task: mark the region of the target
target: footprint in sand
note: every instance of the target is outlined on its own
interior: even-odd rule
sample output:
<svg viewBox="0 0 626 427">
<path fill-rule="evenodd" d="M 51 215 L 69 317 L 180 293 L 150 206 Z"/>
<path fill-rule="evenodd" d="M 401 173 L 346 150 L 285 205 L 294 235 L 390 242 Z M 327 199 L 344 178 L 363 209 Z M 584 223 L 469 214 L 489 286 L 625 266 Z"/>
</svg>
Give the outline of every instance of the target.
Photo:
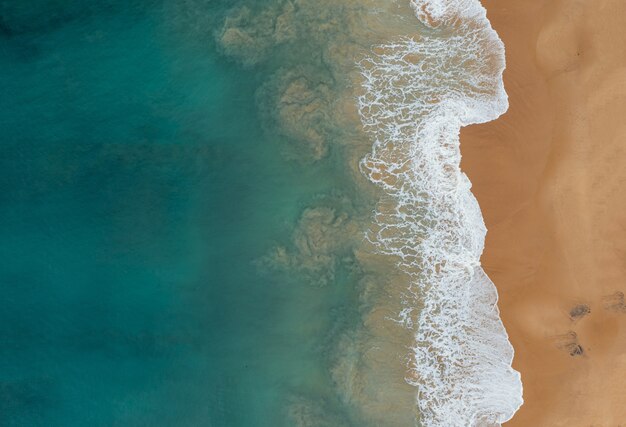
<svg viewBox="0 0 626 427">
<path fill-rule="evenodd" d="M 592 312 L 589 306 L 585 304 L 579 304 L 575 306 L 569 311 L 569 316 L 572 321 L 575 322 L 579 320 Z"/>
<path fill-rule="evenodd" d="M 578 339 L 576 332 L 572 331 L 568 331 L 566 334 L 560 335 L 554 337 L 557 348 L 567 351 L 569 355 L 573 357 L 581 356 L 585 353 L 583 347 L 579 344 Z"/>
<path fill-rule="evenodd" d="M 567 352 L 571 357 L 583 356 L 585 352 L 582 346 L 579 342 L 577 333 L 571 330 L 564 334 L 553 337 L 556 347 Z M 581 303 L 574 306 L 569 310 L 568 315 L 570 319 L 574 324 L 584 317 L 591 313 L 591 309 L 589 305 Z"/>
<path fill-rule="evenodd" d="M 610 295 L 605 296 L 602 298 L 605 310 L 617 312 L 626 313 L 625 293 L 618 291 Z"/>
</svg>

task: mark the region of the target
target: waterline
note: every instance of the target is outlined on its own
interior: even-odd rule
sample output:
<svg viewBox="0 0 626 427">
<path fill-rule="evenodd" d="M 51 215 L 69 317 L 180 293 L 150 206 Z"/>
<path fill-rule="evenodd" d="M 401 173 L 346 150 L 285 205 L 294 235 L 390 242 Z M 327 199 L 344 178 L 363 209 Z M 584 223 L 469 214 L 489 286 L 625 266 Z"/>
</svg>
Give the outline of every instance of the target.
<svg viewBox="0 0 626 427">
<path fill-rule="evenodd" d="M 522 387 L 519 374 L 511 368 L 513 350 L 498 314 L 496 289 L 479 265 L 486 231 L 478 203 L 470 191 L 471 184 L 460 168 L 459 132 L 461 127 L 493 120 L 506 111 L 508 104 L 502 81 L 504 66 L 504 46 L 487 20 L 485 11 L 478 1 L 432 2 L 413 0 L 412 5 L 418 18 L 430 31 L 378 46 L 360 63 L 365 93 L 358 99 L 362 123 L 374 142 L 373 150 L 361 163 L 362 172 L 384 190 L 385 195 L 376 213 L 374 226 L 368 236 L 381 252 L 395 258 L 398 266 L 410 279 L 410 286 L 403 295 L 399 320 L 405 327 L 414 331 L 415 343 L 407 381 L 416 386 L 421 423 L 425 426 L 478 426 L 500 424 L 510 419 L 522 403 Z"/>
</svg>

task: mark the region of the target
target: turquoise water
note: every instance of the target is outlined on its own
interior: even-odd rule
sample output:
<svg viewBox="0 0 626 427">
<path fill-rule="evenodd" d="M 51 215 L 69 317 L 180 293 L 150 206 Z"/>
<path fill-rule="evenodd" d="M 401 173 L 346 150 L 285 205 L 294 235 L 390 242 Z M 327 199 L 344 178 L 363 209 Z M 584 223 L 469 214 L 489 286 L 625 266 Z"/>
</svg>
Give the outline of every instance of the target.
<svg viewBox="0 0 626 427">
<path fill-rule="evenodd" d="M 283 154 L 289 139 L 274 137 L 260 117 L 256 92 L 266 78 L 264 67 L 246 68 L 226 58 L 213 43 L 212 29 L 231 5 L 227 2 L 99 1 L 42 0 L 26 2 L 13 0 L 0 2 L 0 133 L 0 426 L 294 426 L 288 407 L 305 401 L 307 416 L 322 417 L 311 425 L 360 425 L 335 390 L 329 369 L 335 339 L 357 321 L 358 274 L 340 265 L 326 286 L 312 284 L 304 272 L 259 267 L 276 245 L 292 246 L 292 234 L 304 209 L 314 203 L 332 207 L 351 190 L 337 149 L 321 162 L 298 162 Z"/>
</svg>

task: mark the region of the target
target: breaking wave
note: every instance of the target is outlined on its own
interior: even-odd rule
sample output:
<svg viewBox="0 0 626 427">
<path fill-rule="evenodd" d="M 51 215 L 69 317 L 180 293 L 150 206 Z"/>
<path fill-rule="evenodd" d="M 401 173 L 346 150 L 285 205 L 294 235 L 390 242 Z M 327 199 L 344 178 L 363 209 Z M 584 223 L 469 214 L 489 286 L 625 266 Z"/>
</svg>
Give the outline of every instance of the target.
<svg viewBox="0 0 626 427">
<path fill-rule="evenodd" d="M 400 268 L 410 276 L 411 285 L 404 294 L 398 322 L 413 330 L 415 338 L 407 381 L 417 387 L 417 404 L 423 426 L 465 427 L 498 425 L 510 419 L 522 403 L 522 387 L 519 373 L 512 369 L 513 350 L 499 316 L 496 289 L 479 264 L 486 232 L 479 205 L 470 190 L 472 184 L 460 168 L 459 130 L 462 126 L 494 120 L 509 107 L 503 84 L 504 46 L 491 26 L 478 0 L 411 0 L 411 6 L 426 29 L 377 47 L 359 64 L 363 78 L 363 92 L 358 101 L 362 123 L 373 141 L 373 150 L 361 161 L 361 171 L 384 190 L 375 215 L 375 224 L 367 237 L 384 253 L 395 257 Z"/>
</svg>

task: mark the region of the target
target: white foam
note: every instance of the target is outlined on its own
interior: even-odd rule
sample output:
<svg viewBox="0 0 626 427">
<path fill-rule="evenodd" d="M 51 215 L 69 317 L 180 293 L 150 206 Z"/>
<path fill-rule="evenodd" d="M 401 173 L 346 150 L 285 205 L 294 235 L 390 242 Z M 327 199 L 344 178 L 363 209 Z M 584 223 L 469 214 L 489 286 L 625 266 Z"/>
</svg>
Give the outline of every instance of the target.
<svg viewBox="0 0 626 427">
<path fill-rule="evenodd" d="M 504 46 L 490 25 L 478 0 L 410 0 L 418 18 L 431 28 L 426 35 L 404 38 L 375 48 L 374 53 L 360 63 L 365 91 L 358 101 L 363 125 L 374 141 L 372 152 L 361 163 L 362 172 L 385 190 L 386 195 L 376 214 L 376 225 L 368 237 L 382 252 L 398 258 L 398 266 L 411 276 L 412 285 L 402 298 L 404 307 L 398 315 L 398 323 L 415 330 L 414 358 L 409 382 L 417 387 L 417 401 L 423 426 L 459 427 L 497 425 L 510 419 L 522 403 L 522 387 L 519 374 L 511 368 L 513 350 L 499 316 L 496 289 L 480 266 L 486 230 L 478 204 L 470 190 L 472 184 L 460 169 L 459 131 L 461 126 L 493 120 L 506 111 L 508 104 L 502 81 L 504 66 Z M 415 306 L 424 306 L 414 318 Z"/>
<path fill-rule="evenodd" d="M 477 0 L 410 0 L 410 4 L 419 20 L 432 28 L 436 28 L 443 24 L 449 25 L 455 21 L 461 19 L 470 19 L 481 20 L 485 19 L 486 13 L 482 7 L 476 5 Z"/>
</svg>

